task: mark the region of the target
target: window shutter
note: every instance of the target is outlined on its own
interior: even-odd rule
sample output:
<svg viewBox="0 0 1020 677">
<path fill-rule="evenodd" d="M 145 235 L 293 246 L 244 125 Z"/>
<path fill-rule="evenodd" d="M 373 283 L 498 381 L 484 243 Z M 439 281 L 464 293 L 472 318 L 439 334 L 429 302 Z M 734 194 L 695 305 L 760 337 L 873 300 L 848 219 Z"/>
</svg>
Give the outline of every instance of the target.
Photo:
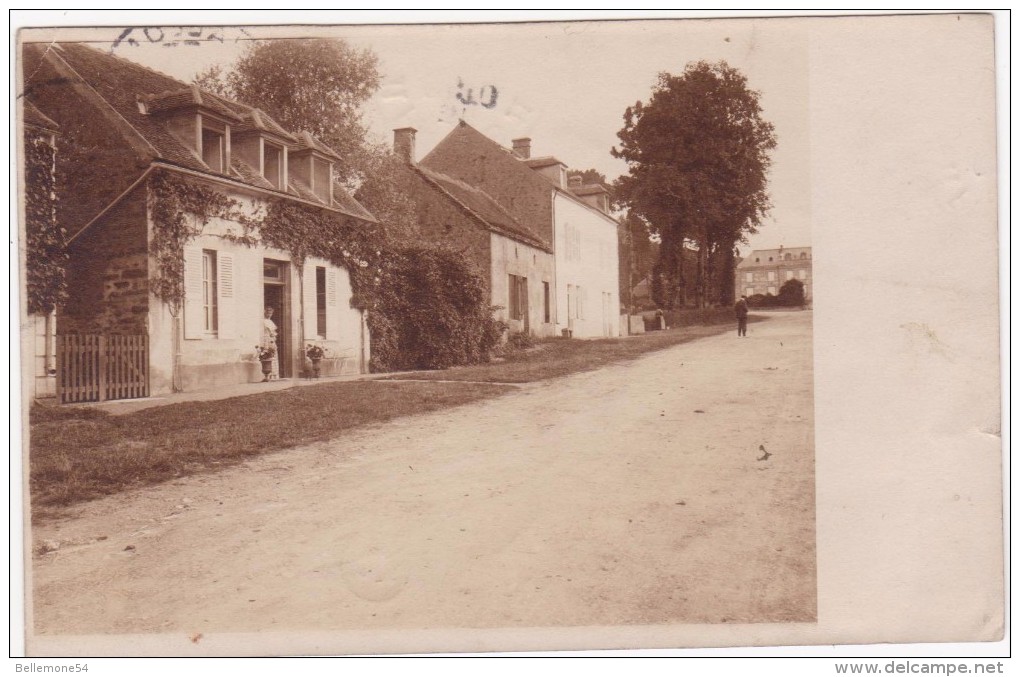
<svg viewBox="0 0 1020 677">
<path fill-rule="evenodd" d="M 337 305 L 337 297 L 338 273 L 335 269 L 327 268 L 326 279 L 327 286 L 326 289 L 327 296 L 326 311 L 326 330 L 327 334 L 325 338 L 332 340 L 339 338 L 338 331 L 335 325 L 338 320 Z"/>
<path fill-rule="evenodd" d="M 203 318 L 202 275 L 203 253 L 201 247 L 191 246 L 184 246 L 184 253 L 184 338 L 189 339 L 201 339 L 204 333 Z"/>
<path fill-rule="evenodd" d="M 304 338 L 306 342 L 315 340 L 318 335 L 317 328 L 317 313 L 315 265 L 306 260 L 302 270 L 303 282 L 303 295 L 302 302 L 304 314 Z M 301 346 L 303 352 L 304 346 Z"/>
<path fill-rule="evenodd" d="M 228 339 L 235 338 L 236 334 L 235 300 L 234 283 L 234 260 L 232 254 L 217 252 L 217 264 L 218 322 L 218 337 Z"/>
</svg>

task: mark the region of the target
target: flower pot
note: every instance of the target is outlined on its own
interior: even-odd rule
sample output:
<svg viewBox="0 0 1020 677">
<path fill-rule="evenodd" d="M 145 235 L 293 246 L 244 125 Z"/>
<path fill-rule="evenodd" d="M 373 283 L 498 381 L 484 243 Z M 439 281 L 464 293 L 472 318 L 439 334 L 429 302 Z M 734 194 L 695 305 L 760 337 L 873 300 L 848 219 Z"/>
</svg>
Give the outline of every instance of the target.
<svg viewBox="0 0 1020 677">
<path fill-rule="evenodd" d="M 272 359 L 267 360 L 261 360 L 261 369 L 264 376 L 263 381 L 268 381 L 269 377 L 272 372 Z"/>
<path fill-rule="evenodd" d="M 321 368 L 320 364 L 321 362 L 321 358 L 310 358 L 312 366 L 313 373 L 315 378 L 319 378 L 321 372 Z"/>
</svg>

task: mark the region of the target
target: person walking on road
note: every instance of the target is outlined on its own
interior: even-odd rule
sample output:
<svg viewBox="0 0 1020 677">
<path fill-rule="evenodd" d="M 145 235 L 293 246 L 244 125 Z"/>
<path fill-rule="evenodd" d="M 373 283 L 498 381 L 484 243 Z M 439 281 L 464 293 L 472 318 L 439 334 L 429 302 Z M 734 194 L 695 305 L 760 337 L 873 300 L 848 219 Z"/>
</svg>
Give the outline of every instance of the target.
<svg viewBox="0 0 1020 677">
<path fill-rule="evenodd" d="M 737 330 L 738 334 L 738 337 L 742 336 L 746 337 L 747 328 L 748 306 L 746 296 L 742 296 L 735 304 L 734 308 L 738 326 Z"/>
</svg>

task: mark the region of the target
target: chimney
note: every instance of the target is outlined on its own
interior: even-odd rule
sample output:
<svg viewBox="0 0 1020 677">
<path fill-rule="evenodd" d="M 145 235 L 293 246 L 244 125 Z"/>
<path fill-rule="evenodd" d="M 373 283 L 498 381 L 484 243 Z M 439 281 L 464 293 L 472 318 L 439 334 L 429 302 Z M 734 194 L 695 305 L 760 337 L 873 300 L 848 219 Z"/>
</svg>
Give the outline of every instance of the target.
<svg viewBox="0 0 1020 677">
<path fill-rule="evenodd" d="M 416 164 L 415 147 L 415 136 L 417 130 L 411 127 L 394 129 L 394 136 L 393 147 L 395 155 L 412 165 Z"/>
<path fill-rule="evenodd" d="M 531 152 L 531 139 L 526 137 L 512 140 L 513 151 L 516 156 L 521 159 L 529 159 Z"/>
<path fill-rule="evenodd" d="M 582 187 L 583 183 L 583 179 L 580 175 L 568 176 L 569 188 L 573 189 Z"/>
</svg>

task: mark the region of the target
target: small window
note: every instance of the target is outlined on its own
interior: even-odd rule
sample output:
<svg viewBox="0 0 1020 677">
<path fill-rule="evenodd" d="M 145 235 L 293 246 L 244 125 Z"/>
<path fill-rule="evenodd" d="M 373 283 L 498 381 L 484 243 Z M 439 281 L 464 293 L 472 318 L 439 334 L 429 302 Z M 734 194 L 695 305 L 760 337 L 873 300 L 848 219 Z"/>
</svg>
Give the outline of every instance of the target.
<svg viewBox="0 0 1020 677">
<path fill-rule="evenodd" d="M 767 274 L 767 280 L 769 281 L 773 281 L 776 279 L 776 275 L 775 271 L 768 271 Z"/>
<path fill-rule="evenodd" d="M 760 258 L 757 258 L 756 256 L 755 261 L 757 263 L 761 262 L 760 261 Z"/>
<path fill-rule="evenodd" d="M 551 323 L 551 309 L 550 286 L 549 282 L 543 280 L 543 309 L 544 323 Z"/>
<path fill-rule="evenodd" d="M 786 280 L 792 280 L 794 276 L 794 272 L 790 270 L 789 270 L 787 271 L 786 272 Z"/>
<path fill-rule="evenodd" d="M 225 137 L 223 133 L 204 127 L 202 128 L 202 158 L 204 163 L 213 171 L 219 173 L 224 173 L 226 164 L 225 155 Z"/>
<path fill-rule="evenodd" d="M 202 257 L 202 292 L 203 314 L 203 328 L 206 333 L 215 333 L 218 327 L 217 279 L 216 262 L 216 252 L 211 250 L 203 250 Z"/>
<path fill-rule="evenodd" d="M 770 262 L 774 261 L 773 260 L 773 257 L 769 257 L 768 260 Z"/>
<path fill-rule="evenodd" d="M 264 145 L 264 166 L 263 175 L 272 185 L 278 189 L 282 189 L 283 165 L 283 159 L 282 148 L 266 142 Z"/>
<path fill-rule="evenodd" d="M 326 271 L 325 267 L 317 266 L 315 270 L 316 276 L 316 287 L 317 333 L 320 338 L 325 339 L 327 335 L 326 306 L 327 297 L 326 288 Z"/>
<path fill-rule="evenodd" d="M 748 297 L 754 296 L 755 292 L 754 287 L 748 287 L 746 288 L 745 289 L 745 295 Z"/>
<path fill-rule="evenodd" d="M 770 295 L 776 295 L 776 287 L 774 286 L 769 286 L 766 292 Z"/>
<path fill-rule="evenodd" d="M 317 158 L 313 158 L 312 163 L 313 174 L 312 179 L 313 184 L 312 186 L 314 194 L 323 202 L 330 203 L 331 195 L 331 165 L 327 162 Z"/>
<path fill-rule="evenodd" d="M 745 276 L 745 281 L 748 282 L 752 282 L 753 280 L 753 274 L 752 272 L 748 272 Z"/>
<path fill-rule="evenodd" d="M 799 279 L 804 280 L 807 278 L 807 271 L 803 269 L 802 269 L 798 271 L 798 275 Z"/>
<path fill-rule="evenodd" d="M 790 254 L 788 253 L 784 255 L 784 260 L 792 260 L 793 256 Z"/>
<path fill-rule="evenodd" d="M 807 254 L 806 252 L 802 252 L 800 255 L 800 259 L 807 259 Z"/>
</svg>

